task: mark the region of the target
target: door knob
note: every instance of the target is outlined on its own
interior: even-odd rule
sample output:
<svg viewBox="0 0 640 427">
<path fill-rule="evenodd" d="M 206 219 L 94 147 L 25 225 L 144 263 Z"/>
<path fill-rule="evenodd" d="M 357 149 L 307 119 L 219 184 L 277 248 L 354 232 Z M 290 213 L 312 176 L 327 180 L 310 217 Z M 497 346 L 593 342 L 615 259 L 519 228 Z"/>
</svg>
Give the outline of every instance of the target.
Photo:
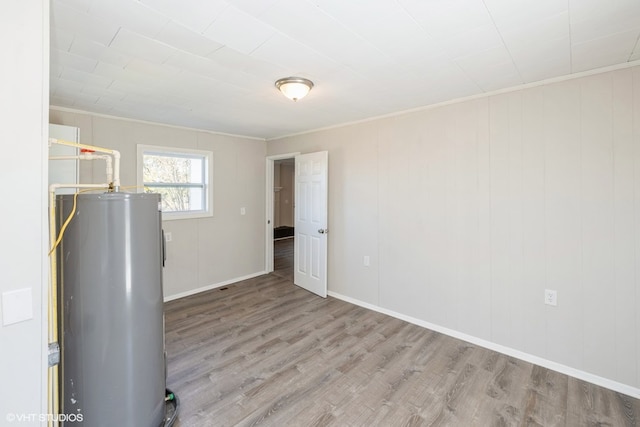
<svg viewBox="0 0 640 427">
<path fill-rule="evenodd" d="M 318 229 L 318 233 L 320 234 L 324 234 L 328 233 L 328 229 Z"/>
</svg>

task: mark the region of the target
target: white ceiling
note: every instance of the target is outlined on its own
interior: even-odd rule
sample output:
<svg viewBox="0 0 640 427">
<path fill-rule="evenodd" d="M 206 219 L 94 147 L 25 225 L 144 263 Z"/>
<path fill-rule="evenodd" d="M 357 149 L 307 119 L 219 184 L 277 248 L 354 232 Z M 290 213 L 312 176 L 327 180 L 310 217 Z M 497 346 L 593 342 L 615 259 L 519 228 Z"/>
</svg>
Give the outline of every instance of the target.
<svg viewBox="0 0 640 427">
<path fill-rule="evenodd" d="M 51 0 L 51 105 L 92 112 L 267 139 L 369 118 L 467 96 L 640 59 L 640 0 Z M 294 104 L 275 89 L 276 79 L 293 75 L 311 79 L 316 85 L 308 96 Z"/>
</svg>

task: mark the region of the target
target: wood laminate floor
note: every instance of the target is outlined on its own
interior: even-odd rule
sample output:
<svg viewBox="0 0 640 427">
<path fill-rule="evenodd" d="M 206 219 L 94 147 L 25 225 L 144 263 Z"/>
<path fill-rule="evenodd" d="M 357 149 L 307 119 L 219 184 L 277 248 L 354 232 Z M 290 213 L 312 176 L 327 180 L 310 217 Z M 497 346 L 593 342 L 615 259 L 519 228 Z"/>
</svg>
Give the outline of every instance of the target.
<svg viewBox="0 0 640 427">
<path fill-rule="evenodd" d="M 294 272 L 294 238 L 287 238 L 274 241 L 274 270 L 273 274 L 293 282 Z"/>
<path fill-rule="evenodd" d="M 634 426 L 640 424 L 640 401 L 618 393 L 333 298 L 323 299 L 294 286 L 290 280 L 271 274 L 166 303 L 166 347 L 168 355 L 168 387 L 178 394 L 182 404 L 176 426 L 551 426 Z"/>
</svg>

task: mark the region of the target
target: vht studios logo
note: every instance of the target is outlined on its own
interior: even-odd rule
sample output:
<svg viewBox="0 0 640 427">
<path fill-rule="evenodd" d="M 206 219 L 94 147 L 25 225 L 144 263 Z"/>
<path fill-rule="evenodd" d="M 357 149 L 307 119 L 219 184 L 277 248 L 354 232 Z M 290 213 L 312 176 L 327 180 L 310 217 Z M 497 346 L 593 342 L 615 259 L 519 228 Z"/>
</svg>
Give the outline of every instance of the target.
<svg viewBox="0 0 640 427">
<path fill-rule="evenodd" d="M 6 416 L 6 421 L 11 422 L 33 422 L 37 421 L 42 422 L 48 421 L 59 422 L 67 422 L 71 423 L 76 422 L 83 422 L 83 414 L 48 414 L 26 413 L 8 413 Z"/>
</svg>

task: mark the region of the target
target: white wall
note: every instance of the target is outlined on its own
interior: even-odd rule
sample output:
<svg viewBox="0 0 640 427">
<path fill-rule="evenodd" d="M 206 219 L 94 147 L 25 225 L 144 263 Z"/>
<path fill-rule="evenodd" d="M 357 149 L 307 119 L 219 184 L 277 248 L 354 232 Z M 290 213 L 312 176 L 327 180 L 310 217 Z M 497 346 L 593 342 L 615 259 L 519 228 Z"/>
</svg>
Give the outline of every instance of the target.
<svg viewBox="0 0 640 427">
<path fill-rule="evenodd" d="M 282 201 L 281 208 L 281 217 L 282 225 L 294 227 L 294 207 L 295 203 L 294 180 L 294 171 L 295 167 L 293 163 L 284 163 L 281 168 L 281 187 L 282 185 L 281 196 Z"/>
<path fill-rule="evenodd" d="M 294 163 L 289 161 L 285 162 L 280 161 L 276 161 L 274 165 L 274 185 L 281 188 L 275 195 L 275 206 L 277 222 L 274 222 L 275 226 L 294 226 L 294 193 L 293 189 L 294 181 Z M 275 183 L 277 179 L 277 185 Z"/>
<path fill-rule="evenodd" d="M 640 396 L 640 122 L 640 66 L 462 102 L 379 120 L 267 142 L 268 155 L 297 151 L 329 150 L 329 290 L 334 293 L 475 338 L 606 379 Z M 558 307 L 543 305 L 544 288 L 558 290 Z M 371 267 L 363 267 L 364 255 L 371 256 Z"/>
<path fill-rule="evenodd" d="M 43 317 L 48 271 L 46 252 L 47 227 L 46 188 L 47 173 L 46 154 L 48 89 L 49 17 L 48 0 L 7 0 L 0 7 L 0 50 L 3 54 L 3 64 L 0 81 L 0 116 L 4 119 L 2 123 L 2 167 L 0 171 L 0 180 L 4 185 L 0 230 L 3 244 L 0 250 L 0 293 L 27 288 L 31 289 L 33 300 L 33 319 L 6 326 L 0 323 L 0 424 L 5 425 L 13 413 L 19 416 L 46 413 L 46 345 L 46 322 Z M 27 418 L 20 426 L 40 425 L 36 418 Z"/>
<path fill-rule="evenodd" d="M 49 114 L 52 123 L 80 127 L 80 142 L 121 150 L 122 157 L 122 186 L 136 185 L 136 144 L 180 147 L 212 151 L 214 158 L 213 172 L 214 186 L 214 214 L 212 218 L 192 219 L 164 221 L 165 232 L 172 232 L 172 241 L 167 244 L 167 261 L 164 273 L 164 284 L 165 298 L 171 298 L 192 293 L 203 288 L 226 283 L 264 272 L 264 258 L 265 152 L 265 141 L 126 120 L 52 109 Z M 103 165 L 97 162 L 92 171 L 84 166 L 82 179 L 92 173 L 94 182 L 105 182 Z M 240 215 L 240 207 L 246 208 L 246 215 Z"/>
<path fill-rule="evenodd" d="M 280 191 L 275 191 L 275 188 L 281 187 L 281 179 L 280 177 L 281 165 L 277 160 L 274 164 L 274 176 L 273 180 L 274 186 L 274 216 L 273 220 L 274 228 L 276 228 L 282 225 L 280 217 L 281 215 L 281 210 Z"/>
</svg>

